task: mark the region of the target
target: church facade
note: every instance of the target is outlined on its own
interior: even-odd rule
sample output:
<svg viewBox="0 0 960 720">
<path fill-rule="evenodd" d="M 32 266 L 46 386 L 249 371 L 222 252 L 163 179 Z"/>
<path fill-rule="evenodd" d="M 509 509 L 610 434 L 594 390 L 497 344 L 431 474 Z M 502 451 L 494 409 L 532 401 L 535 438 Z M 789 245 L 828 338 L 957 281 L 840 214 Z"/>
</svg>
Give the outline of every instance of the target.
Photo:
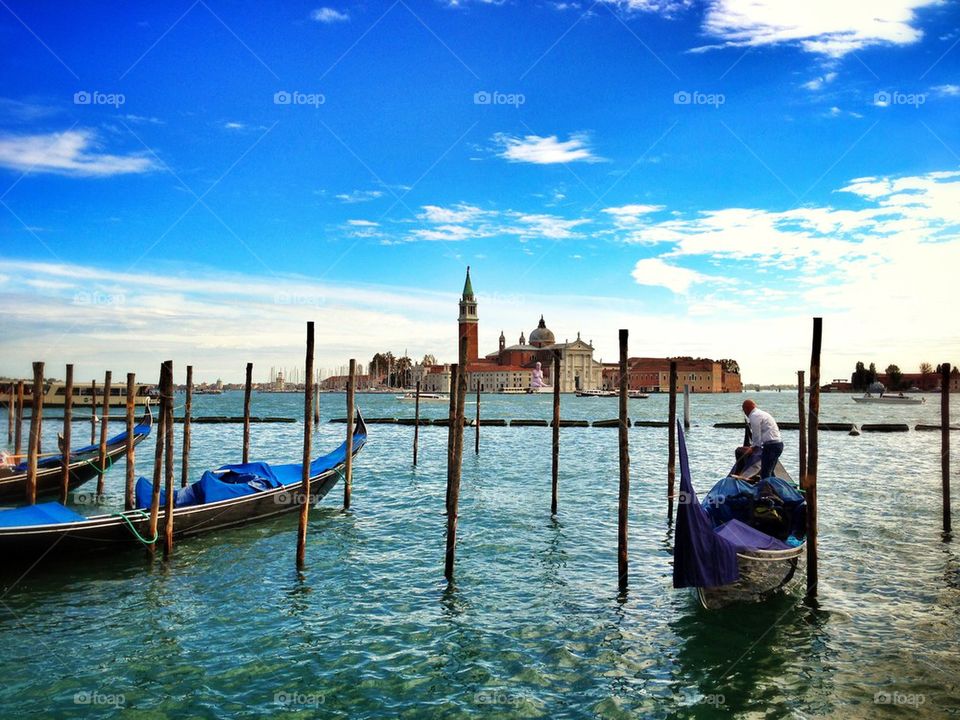
<svg viewBox="0 0 960 720">
<path fill-rule="evenodd" d="M 479 357 L 479 319 L 476 300 L 468 267 L 462 295 L 459 303 L 458 336 L 467 338 L 467 370 L 468 389 L 475 391 L 479 388 L 486 392 L 537 392 L 552 391 L 553 383 L 559 383 L 561 393 L 602 388 L 604 366 L 593 358 L 594 349 L 591 343 L 583 341 L 578 331 L 576 340 L 558 343 L 553 332 L 547 327 L 543 315 L 528 337 L 521 332 L 517 343 L 508 346 L 502 330 L 497 351 Z M 554 377 L 554 355 L 560 354 L 560 376 Z M 540 375 L 538 369 L 548 387 L 537 387 Z M 433 384 L 441 386 L 445 383 L 438 376 Z M 446 385 L 449 389 L 449 369 L 447 368 Z M 425 378 L 425 385 L 431 385 L 431 379 Z"/>
</svg>

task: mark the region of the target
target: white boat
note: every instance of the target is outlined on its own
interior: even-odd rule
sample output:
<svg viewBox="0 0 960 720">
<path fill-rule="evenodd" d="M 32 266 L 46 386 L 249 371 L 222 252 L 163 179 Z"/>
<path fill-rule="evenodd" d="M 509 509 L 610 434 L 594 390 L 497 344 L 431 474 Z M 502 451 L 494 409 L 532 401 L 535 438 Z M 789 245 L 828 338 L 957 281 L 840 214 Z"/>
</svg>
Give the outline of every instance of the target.
<svg viewBox="0 0 960 720">
<path fill-rule="evenodd" d="M 97 383 L 94 389 L 93 383 L 74 383 L 72 391 L 72 408 L 90 408 L 95 403 L 98 409 L 103 407 L 104 400 L 104 388 L 102 383 Z M 44 385 L 43 407 L 65 407 L 66 387 L 64 383 L 50 382 Z M 153 385 L 135 384 L 134 389 L 134 406 L 146 406 L 159 397 Z M 110 408 L 125 408 L 127 399 L 127 390 L 125 381 L 120 384 L 112 383 L 110 391 L 109 402 Z M 32 403 L 33 380 L 24 381 L 24 408 L 30 407 Z M 14 398 L 16 394 L 16 383 L 11 383 L 0 396 L 6 399 L 8 391 L 12 391 Z"/>
<path fill-rule="evenodd" d="M 866 404 L 880 404 L 903 405 L 917 405 L 925 403 L 926 399 L 922 397 L 909 397 L 901 393 L 895 395 L 881 394 L 876 396 L 866 392 L 862 397 L 853 397 L 854 402 Z"/>
<path fill-rule="evenodd" d="M 449 395 L 445 395 L 439 393 L 421 392 L 419 396 L 420 401 L 423 402 L 449 401 Z M 411 401 L 415 401 L 417 396 L 416 391 L 410 391 L 400 395 L 395 396 L 397 400 Z"/>
</svg>

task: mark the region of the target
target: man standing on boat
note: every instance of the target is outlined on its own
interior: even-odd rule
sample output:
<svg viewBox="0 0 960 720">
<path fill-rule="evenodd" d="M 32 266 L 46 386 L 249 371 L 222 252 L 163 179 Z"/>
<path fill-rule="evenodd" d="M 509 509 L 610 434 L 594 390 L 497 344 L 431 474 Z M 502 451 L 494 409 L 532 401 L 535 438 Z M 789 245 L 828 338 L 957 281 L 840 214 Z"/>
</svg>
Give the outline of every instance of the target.
<svg viewBox="0 0 960 720">
<path fill-rule="evenodd" d="M 747 419 L 750 427 L 752 447 L 745 447 L 743 452 L 751 454 L 761 453 L 761 463 L 760 478 L 767 478 L 774 474 L 778 460 L 784 448 L 778 425 L 772 415 L 758 408 L 754 400 L 748 399 L 742 403 L 743 412 Z"/>
</svg>

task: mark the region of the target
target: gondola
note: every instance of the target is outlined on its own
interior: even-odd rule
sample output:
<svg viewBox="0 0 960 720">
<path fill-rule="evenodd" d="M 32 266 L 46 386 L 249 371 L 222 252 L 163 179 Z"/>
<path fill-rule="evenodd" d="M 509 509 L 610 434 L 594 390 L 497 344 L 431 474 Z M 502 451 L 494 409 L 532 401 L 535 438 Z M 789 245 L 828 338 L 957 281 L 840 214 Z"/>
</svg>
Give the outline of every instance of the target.
<svg viewBox="0 0 960 720">
<path fill-rule="evenodd" d="M 693 488 L 683 430 L 678 422 L 678 434 L 681 477 L 674 551 L 673 583 L 675 588 L 692 588 L 704 608 L 716 609 L 735 602 L 759 602 L 789 587 L 796 577 L 796 572 L 805 552 L 806 506 L 803 497 L 779 462 L 774 477 L 759 479 L 759 457 L 752 465 L 734 475 L 734 470 L 712 488 L 701 504 Z"/>
<path fill-rule="evenodd" d="M 100 473 L 99 460 L 99 444 L 90 444 L 70 452 L 69 489 L 72 490 L 94 478 Z M 21 503 L 26 499 L 27 460 L 15 465 L 0 466 L 0 504 Z M 63 454 L 39 458 L 37 465 L 37 497 L 59 493 L 61 489 Z M 126 448 L 127 432 L 123 431 L 107 440 L 106 447 L 107 451 L 105 469 L 109 469 L 116 459 L 124 455 Z M 152 423 L 152 415 L 148 407 L 140 421 L 134 428 L 134 445 L 139 444 L 150 434 Z"/>
<path fill-rule="evenodd" d="M 246 524 L 297 510 L 300 506 L 302 463 L 273 465 L 263 462 L 251 462 L 244 464 L 227 465 L 204 473 L 200 480 L 176 492 L 174 500 L 174 538 L 180 538 Z M 29 560 L 45 554 L 87 553 L 102 550 L 113 550 L 155 540 L 149 536 L 149 498 L 153 485 L 141 477 L 137 487 L 137 509 L 121 512 L 85 517 L 58 503 L 51 502 L 13 510 L 0 511 L 0 556 Z M 311 481 L 310 503 L 318 502 L 331 490 L 341 476 L 346 458 L 346 441 L 335 450 L 312 461 L 310 468 Z M 353 438 L 353 456 L 360 452 L 366 442 L 367 432 L 362 416 L 358 411 Z M 163 497 L 161 497 L 159 527 L 164 523 Z"/>
</svg>

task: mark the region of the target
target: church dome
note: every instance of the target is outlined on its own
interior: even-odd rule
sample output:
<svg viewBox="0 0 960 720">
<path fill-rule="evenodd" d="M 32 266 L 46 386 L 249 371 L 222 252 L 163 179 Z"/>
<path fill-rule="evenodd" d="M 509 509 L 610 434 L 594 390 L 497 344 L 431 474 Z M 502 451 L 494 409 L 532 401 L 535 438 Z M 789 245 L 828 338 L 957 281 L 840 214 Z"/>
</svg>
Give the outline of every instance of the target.
<svg viewBox="0 0 960 720">
<path fill-rule="evenodd" d="M 546 326 L 542 315 L 538 325 L 531 333 L 528 340 L 529 344 L 538 347 L 555 344 L 555 335 Z"/>
</svg>

